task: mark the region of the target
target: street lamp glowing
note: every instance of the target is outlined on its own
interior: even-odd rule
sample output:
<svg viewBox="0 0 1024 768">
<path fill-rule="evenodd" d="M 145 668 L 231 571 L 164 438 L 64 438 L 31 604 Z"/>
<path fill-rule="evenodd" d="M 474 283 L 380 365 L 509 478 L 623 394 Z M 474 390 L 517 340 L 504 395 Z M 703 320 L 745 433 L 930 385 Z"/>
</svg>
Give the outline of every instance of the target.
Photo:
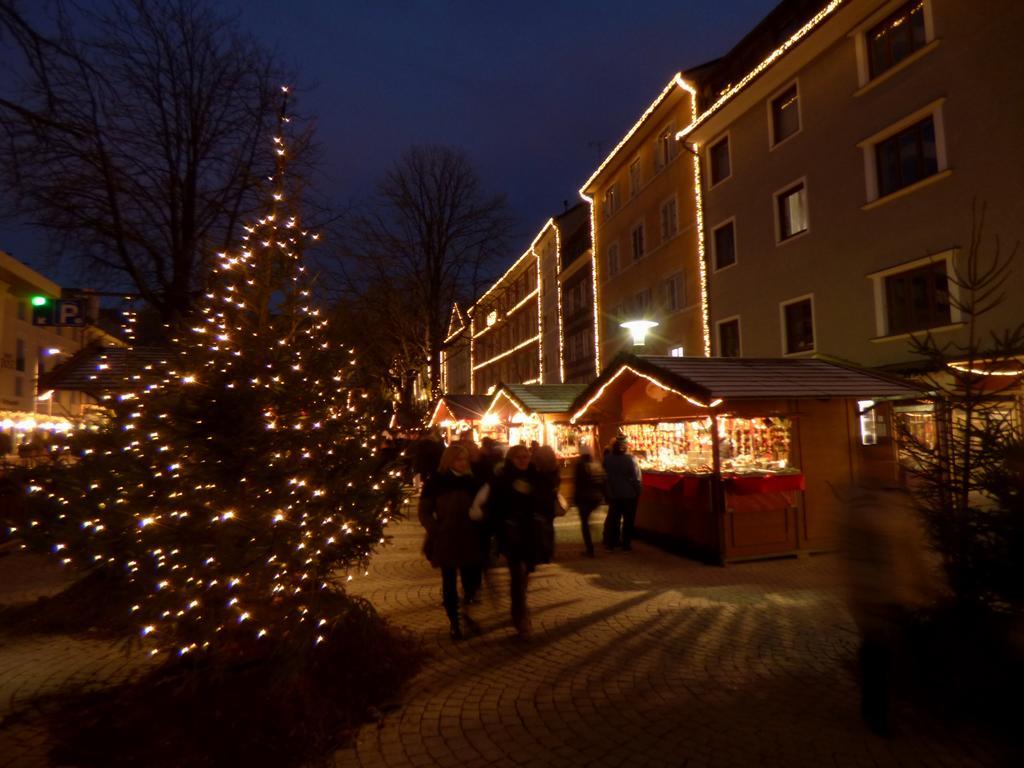
<svg viewBox="0 0 1024 768">
<path fill-rule="evenodd" d="M 632 320 L 621 323 L 621 327 L 625 328 L 630 331 L 634 346 L 644 346 L 647 332 L 659 325 L 657 322 L 649 320 Z"/>
</svg>

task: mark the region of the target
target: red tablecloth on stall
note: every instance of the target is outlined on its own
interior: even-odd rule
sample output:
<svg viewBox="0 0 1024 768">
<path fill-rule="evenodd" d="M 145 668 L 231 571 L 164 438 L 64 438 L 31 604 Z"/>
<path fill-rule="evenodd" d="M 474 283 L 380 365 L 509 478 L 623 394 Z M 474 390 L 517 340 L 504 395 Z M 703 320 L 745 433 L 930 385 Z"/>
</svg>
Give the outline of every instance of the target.
<svg viewBox="0 0 1024 768">
<path fill-rule="evenodd" d="M 804 490 L 805 486 L 804 474 L 800 473 L 795 474 L 728 476 L 724 478 L 727 490 L 731 493 L 741 495 L 764 493 L 771 493 Z"/>
<path fill-rule="evenodd" d="M 645 471 L 642 475 L 642 484 L 644 487 L 667 492 L 672 490 L 684 480 L 683 476 L 679 474 Z"/>
</svg>

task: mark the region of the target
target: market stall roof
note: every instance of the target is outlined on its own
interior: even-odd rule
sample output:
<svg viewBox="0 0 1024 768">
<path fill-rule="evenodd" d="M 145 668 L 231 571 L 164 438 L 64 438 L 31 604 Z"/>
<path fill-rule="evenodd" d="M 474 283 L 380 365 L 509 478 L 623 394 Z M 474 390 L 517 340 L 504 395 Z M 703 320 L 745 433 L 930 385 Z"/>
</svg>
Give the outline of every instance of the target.
<svg viewBox="0 0 1024 768">
<path fill-rule="evenodd" d="M 92 394 L 130 389 L 160 380 L 173 353 L 166 349 L 153 347 L 122 347 L 93 345 L 83 348 L 69 359 L 39 377 L 39 391 L 54 389 L 83 391 Z"/>
<path fill-rule="evenodd" d="M 456 421 L 479 421 L 487 410 L 490 400 L 489 396 L 481 395 L 459 394 L 448 394 L 441 397 L 436 406 L 430 421 L 430 427 L 446 420 Z"/>
<path fill-rule="evenodd" d="M 581 417 L 611 382 L 626 373 L 649 380 L 684 397 L 699 407 L 711 408 L 725 401 L 778 398 L 817 399 L 836 397 L 887 399 L 916 399 L 928 394 L 923 387 L 885 374 L 820 358 L 722 358 L 641 356 L 621 354 L 576 398 L 571 407 L 574 419 Z"/>
<path fill-rule="evenodd" d="M 523 412 L 529 414 L 550 414 L 567 413 L 576 399 L 587 386 L 582 384 L 526 385 L 523 384 L 499 384 L 491 404 L 490 411 L 502 396 L 506 397 Z"/>
</svg>

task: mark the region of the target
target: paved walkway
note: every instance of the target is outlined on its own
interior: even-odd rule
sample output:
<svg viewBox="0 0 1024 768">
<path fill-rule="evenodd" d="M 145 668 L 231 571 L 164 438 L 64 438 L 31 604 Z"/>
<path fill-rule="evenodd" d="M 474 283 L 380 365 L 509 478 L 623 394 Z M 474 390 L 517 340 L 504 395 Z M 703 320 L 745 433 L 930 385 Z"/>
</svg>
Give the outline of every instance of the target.
<svg viewBox="0 0 1024 768">
<path fill-rule="evenodd" d="M 393 528 L 394 545 L 375 560 L 369 575 L 351 582 L 352 592 L 366 596 L 394 622 L 421 634 L 433 655 L 397 710 L 360 732 L 355 746 L 336 755 L 336 766 L 783 766 L 993 766 L 1000 760 L 969 728 L 942 726 L 902 705 L 897 708 L 899 735 L 889 741 L 876 738 L 861 725 L 852 667 L 857 638 L 839 589 L 840 561 L 832 556 L 744 564 L 725 568 L 704 566 L 638 543 L 632 553 L 602 553 L 594 560 L 582 558 L 576 518 L 559 521 L 557 563 L 539 568 L 528 589 L 535 634 L 528 642 L 515 637 L 508 622 L 507 575 L 497 568 L 481 605 L 472 610 L 484 633 L 456 645 L 450 641 L 440 599 L 440 578 L 418 554 L 422 535 L 414 519 Z"/>
<path fill-rule="evenodd" d="M 374 560 L 369 575 L 350 582 L 351 592 L 366 596 L 390 619 L 422 636 L 431 656 L 398 708 L 361 730 L 353 747 L 336 754 L 336 766 L 375 768 L 397 766 L 992 766 L 1000 763 L 981 737 L 965 728 L 942 726 L 903 706 L 898 711 L 901 734 L 890 742 L 876 739 L 860 725 L 851 667 L 857 637 L 838 590 L 839 562 L 832 557 L 745 564 L 724 569 L 696 564 L 639 543 L 633 551 L 583 559 L 574 517 L 559 522 L 557 563 L 539 568 L 529 587 L 535 634 L 528 642 L 514 636 L 507 618 L 507 576 L 500 567 L 492 573 L 481 604 L 473 610 L 484 634 L 453 645 L 440 600 L 440 578 L 420 556 L 421 532 L 414 520 L 393 527 L 394 543 Z M 105 642 L 61 636 L 0 637 L 0 768 L 46 768 L 47 735 L 24 704 L 41 693 L 114 683 L 138 670 L 144 659 Z M 0 556 L 0 604 L 56 592 L 65 579 L 50 560 Z"/>
</svg>

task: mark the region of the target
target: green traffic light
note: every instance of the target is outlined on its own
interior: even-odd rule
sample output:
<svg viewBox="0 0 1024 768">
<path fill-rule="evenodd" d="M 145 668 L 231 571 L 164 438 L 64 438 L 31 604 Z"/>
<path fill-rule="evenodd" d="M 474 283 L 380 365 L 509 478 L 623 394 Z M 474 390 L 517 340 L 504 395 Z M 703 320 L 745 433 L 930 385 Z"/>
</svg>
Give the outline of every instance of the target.
<svg viewBox="0 0 1024 768">
<path fill-rule="evenodd" d="M 32 306 L 36 307 L 45 306 L 49 301 L 48 297 L 42 296 L 33 296 L 31 300 Z"/>
</svg>

